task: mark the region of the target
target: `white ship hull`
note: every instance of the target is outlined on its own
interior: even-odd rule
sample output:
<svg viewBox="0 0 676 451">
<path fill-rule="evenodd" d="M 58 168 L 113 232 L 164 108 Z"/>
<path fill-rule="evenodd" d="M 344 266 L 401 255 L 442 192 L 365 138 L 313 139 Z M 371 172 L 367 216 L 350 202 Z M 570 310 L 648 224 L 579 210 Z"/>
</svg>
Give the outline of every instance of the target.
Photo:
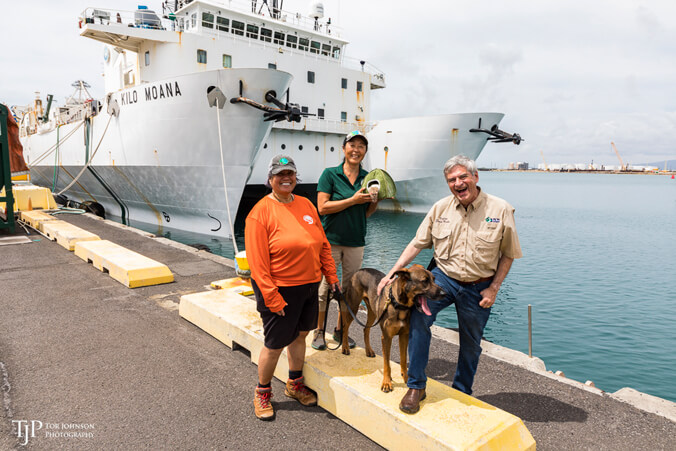
<svg viewBox="0 0 676 451">
<path fill-rule="evenodd" d="M 451 157 L 462 154 L 476 160 L 486 144 L 488 135 L 469 131 L 480 123 L 489 128 L 500 123 L 504 115 L 500 113 L 461 113 L 377 121 L 367 135 L 369 142 L 369 150 L 363 163 L 366 170 L 377 168 L 385 169 L 393 178 L 397 186 L 397 199 L 380 202 L 379 209 L 415 212 L 426 213 L 435 201 L 448 194 L 448 188 L 443 178 L 443 165 Z M 292 156 L 297 164 L 302 186 L 307 195 L 315 189 L 320 175 L 326 167 L 336 166 L 343 161 L 342 142 L 345 134 L 309 130 L 312 124 L 309 120 L 307 126 L 300 125 L 294 129 L 274 127 L 256 162 L 249 185 L 263 185 L 267 176 L 268 163 L 273 156 L 282 153 Z"/>
<path fill-rule="evenodd" d="M 116 92 L 111 96 L 120 106 L 119 116 L 110 118 L 105 103 L 101 112 L 92 118 L 90 145 L 85 144 L 85 126 L 81 121 L 59 127 L 58 134 L 60 139 L 77 130 L 46 157 L 40 155 L 57 143 L 57 130 L 30 135 L 23 140 L 25 157 L 31 169 L 32 182 L 52 188 L 56 174 L 55 192 L 59 192 L 75 178 L 85 165 L 88 156 L 95 152 L 90 169 L 85 170 L 75 184 L 63 194 L 79 201 L 95 201 L 103 205 L 108 213 L 121 218 L 130 225 L 139 222 L 157 225 L 160 230 L 165 226 L 198 233 L 229 236 L 229 231 L 222 173 L 216 108 L 208 106 L 207 87 L 216 85 L 229 99 L 239 95 L 239 81 L 244 80 L 244 95 L 261 103 L 268 90 L 285 92 L 292 76 L 283 72 L 265 69 L 236 69 L 211 71 L 175 77 Z M 230 212 L 234 221 L 238 205 L 258 151 L 270 131 L 271 123 L 263 121 L 263 113 L 246 105 L 228 103 L 219 111 Z M 166 86 L 173 88 L 170 96 Z"/>
</svg>

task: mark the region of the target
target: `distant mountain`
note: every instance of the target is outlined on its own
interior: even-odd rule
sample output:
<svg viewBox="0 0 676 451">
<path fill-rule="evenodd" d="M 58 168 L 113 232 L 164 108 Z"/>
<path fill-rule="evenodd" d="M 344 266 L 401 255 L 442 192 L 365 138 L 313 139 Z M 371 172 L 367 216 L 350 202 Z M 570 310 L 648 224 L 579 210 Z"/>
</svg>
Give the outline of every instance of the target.
<svg viewBox="0 0 676 451">
<path fill-rule="evenodd" d="M 632 163 L 632 165 L 645 166 L 655 166 L 659 168 L 659 170 L 664 170 L 665 163 L 664 159 L 663 161 L 659 161 L 647 163 L 635 163 L 637 164 Z M 667 160 L 666 163 L 667 166 L 667 170 L 676 170 L 676 160 Z"/>
</svg>

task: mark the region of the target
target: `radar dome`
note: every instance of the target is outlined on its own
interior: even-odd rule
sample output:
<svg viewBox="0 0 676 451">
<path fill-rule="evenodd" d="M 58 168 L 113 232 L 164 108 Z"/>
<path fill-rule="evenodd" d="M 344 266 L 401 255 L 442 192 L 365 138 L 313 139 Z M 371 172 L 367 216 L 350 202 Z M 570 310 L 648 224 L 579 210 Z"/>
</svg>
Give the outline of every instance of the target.
<svg viewBox="0 0 676 451">
<path fill-rule="evenodd" d="M 324 7 L 323 2 L 319 1 L 312 1 L 310 4 L 310 10 L 309 17 L 316 19 L 320 19 L 324 17 Z"/>
</svg>

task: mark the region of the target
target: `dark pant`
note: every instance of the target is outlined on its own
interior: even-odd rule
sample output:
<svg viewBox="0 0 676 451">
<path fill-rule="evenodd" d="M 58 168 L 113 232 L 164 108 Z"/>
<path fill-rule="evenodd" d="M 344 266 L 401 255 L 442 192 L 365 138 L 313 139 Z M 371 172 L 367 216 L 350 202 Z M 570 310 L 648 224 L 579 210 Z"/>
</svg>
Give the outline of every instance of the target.
<svg viewBox="0 0 676 451">
<path fill-rule="evenodd" d="M 278 291 L 288 305 L 284 309 L 285 316 L 281 316 L 271 311 L 266 307 L 262 294 L 252 278 L 252 285 L 257 303 L 257 309 L 262 319 L 264 331 L 264 345 L 270 349 L 281 349 L 292 343 L 299 335 L 300 331 L 309 331 L 316 328 L 318 312 L 318 294 L 319 282 L 289 287 L 278 287 Z"/>
<path fill-rule="evenodd" d="M 453 388 L 471 395 L 473 382 L 481 352 L 480 344 L 484 328 L 489 318 L 491 309 L 482 308 L 479 304 L 482 298 L 480 291 L 488 287 L 491 281 L 468 286 L 462 286 L 455 280 L 447 276 L 439 268 L 431 270 L 435 277 L 435 281 L 447 295 L 439 301 L 427 300 L 432 315 L 428 316 L 414 309 L 411 311 L 408 353 L 409 357 L 408 378 L 408 388 L 421 389 L 425 388 L 427 379 L 425 371 L 429 358 L 429 350 L 431 339 L 431 327 L 440 311 L 454 303 L 458 319 L 460 339 L 460 348 L 455 376 L 453 383 Z"/>
</svg>

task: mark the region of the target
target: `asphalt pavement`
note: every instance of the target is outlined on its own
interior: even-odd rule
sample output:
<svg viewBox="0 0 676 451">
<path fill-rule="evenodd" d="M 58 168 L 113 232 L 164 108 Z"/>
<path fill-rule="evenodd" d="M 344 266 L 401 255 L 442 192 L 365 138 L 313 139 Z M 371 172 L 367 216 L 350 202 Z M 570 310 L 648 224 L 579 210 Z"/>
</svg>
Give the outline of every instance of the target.
<svg viewBox="0 0 676 451">
<path fill-rule="evenodd" d="M 278 415 L 274 422 L 261 422 L 254 417 L 252 399 L 258 371 L 245 350 L 234 351 L 178 316 L 180 295 L 209 290 L 209 282 L 235 276 L 230 260 L 110 224 L 87 215 L 59 215 L 63 219 L 107 239 L 168 265 L 177 279 L 173 283 L 130 290 L 50 240 L 31 230 L 29 236 L 19 227 L 15 236 L 28 236 L 30 243 L 0 246 L 0 449 L 316 449 L 379 449 L 377 444 L 319 407 L 306 408 L 283 395 L 283 383 L 273 380 L 273 399 Z M 521 417 L 541 450 L 601 449 L 676 450 L 676 423 L 603 394 L 594 393 L 485 355 L 478 366 L 474 397 Z M 454 374 L 457 346 L 435 337 L 432 347 L 428 376 L 450 385 Z M 372 344 L 377 345 L 379 331 L 372 331 Z M 361 332 L 350 335 L 361 344 Z M 9 233 L 0 231 L 0 240 Z M 336 351 L 335 358 L 345 358 Z"/>
</svg>

